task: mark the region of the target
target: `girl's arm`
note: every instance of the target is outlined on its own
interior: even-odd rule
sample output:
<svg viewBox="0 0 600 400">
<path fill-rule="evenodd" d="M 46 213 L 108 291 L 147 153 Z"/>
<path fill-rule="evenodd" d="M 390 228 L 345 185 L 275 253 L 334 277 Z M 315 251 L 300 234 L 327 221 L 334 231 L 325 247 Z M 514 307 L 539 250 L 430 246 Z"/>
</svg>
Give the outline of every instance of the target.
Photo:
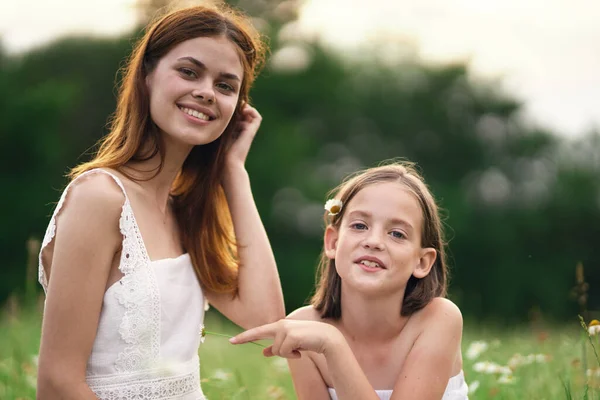
<svg viewBox="0 0 600 400">
<path fill-rule="evenodd" d="M 37 399 L 97 399 L 87 384 L 85 377 L 86 367 L 95 337 L 104 294 L 113 259 L 120 246 L 122 239 L 119 230 L 119 219 L 124 196 L 109 176 L 96 174 L 72 185 L 67 196 L 66 203 L 57 218 L 57 228 L 53 243 L 50 271 L 45 270 L 49 279 L 43 321 L 39 359 Z"/>
<path fill-rule="evenodd" d="M 244 118 L 240 123 L 240 135 L 228 151 L 224 175 L 223 186 L 232 217 L 236 238 L 240 263 L 238 279 L 238 294 L 232 299 L 230 294 L 207 293 L 208 300 L 222 313 L 235 323 L 246 329 L 252 327 L 275 321 L 285 317 L 283 297 L 277 268 L 272 250 L 252 195 L 249 177 L 244 165 L 251 143 L 261 123 L 261 116 L 254 108 L 246 104 L 242 111 Z"/>
<path fill-rule="evenodd" d="M 299 400 L 318 399 L 330 399 L 325 395 L 326 385 L 322 378 L 318 379 L 316 367 L 307 354 L 301 355 L 302 351 L 310 351 L 324 355 L 333 385 L 340 400 L 379 400 L 344 337 L 335 327 L 325 323 L 307 320 L 298 321 L 287 319 L 246 331 L 231 339 L 232 343 L 239 344 L 262 339 L 274 339 L 273 345 L 262 351 L 267 356 L 277 355 L 289 359 L 290 369 Z M 437 400 L 441 399 L 460 353 L 460 344 L 462 333 L 462 317 L 457 307 L 448 300 L 436 297 L 422 312 L 423 329 L 409 353 L 395 384 L 391 400 L 411 399 L 428 400 Z"/>
<path fill-rule="evenodd" d="M 290 369 L 299 400 L 325 400 L 330 398 L 327 391 L 327 387 L 317 368 L 308 355 L 301 352 L 311 351 L 325 356 L 329 373 L 331 377 L 339 400 L 380 400 L 362 370 L 344 337 L 338 329 L 329 324 L 313 321 L 305 321 L 285 319 L 277 322 L 252 329 L 242 333 L 230 340 L 234 345 L 262 339 L 273 339 L 274 343 L 263 351 L 265 356 L 277 355 L 289 359 Z"/>
<path fill-rule="evenodd" d="M 326 384 L 317 366 L 308 353 L 306 352 L 299 358 L 289 358 L 288 363 L 294 387 L 298 400 L 305 400 L 309 399 L 314 400 L 330 400 Z"/>
<path fill-rule="evenodd" d="M 443 298 L 434 298 L 421 312 L 420 318 L 423 318 L 422 331 L 413 345 L 401 370 L 394 388 L 391 400 L 411 399 L 416 398 L 426 400 L 437 400 L 441 399 L 451 377 L 456 373 L 454 369 L 460 356 L 460 350 L 462 334 L 462 316 L 458 307 L 448 300 Z"/>
</svg>

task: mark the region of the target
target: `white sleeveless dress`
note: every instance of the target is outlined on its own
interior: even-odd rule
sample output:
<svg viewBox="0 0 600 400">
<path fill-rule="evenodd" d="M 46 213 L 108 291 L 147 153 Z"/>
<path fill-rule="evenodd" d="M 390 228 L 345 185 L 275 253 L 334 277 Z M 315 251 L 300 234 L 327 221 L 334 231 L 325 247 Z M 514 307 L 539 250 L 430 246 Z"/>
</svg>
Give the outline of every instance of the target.
<svg viewBox="0 0 600 400">
<path fill-rule="evenodd" d="M 468 389 L 467 385 L 465 381 L 463 372 L 461 371 L 460 373 L 450 378 L 442 399 L 443 400 L 468 400 Z M 380 400 L 390 400 L 392 395 L 393 390 L 375 390 Z M 330 388 L 328 389 L 331 399 L 332 400 L 338 400 L 335 390 L 336 389 Z"/>
<path fill-rule="evenodd" d="M 150 261 L 123 184 L 116 175 L 104 170 L 94 169 L 83 174 L 75 180 L 85 179 L 90 174 L 104 173 L 112 177 L 125 196 L 119 223 L 123 239 L 119 269 L 124 275 L 120 280 L 108 288 L 105 292 L 96 336 L 86 369 L 86 382 L 100 400 L 161 400 L 166 399 L 205 400 L 200 385 L 198 348 L 200 343 L 200 330 L 203 323 L 205 300 L 188 254 L 173 258 Z M 53 240 L 56 230 L 56 218 L 64 203 L 71 183 L 64 191 L 50 221 L 42 245 L 42 250 Z M 42 263 L 40 250 L 39 267 L 39 280 L 46 293 L 48 283 Z"/>
</svg>

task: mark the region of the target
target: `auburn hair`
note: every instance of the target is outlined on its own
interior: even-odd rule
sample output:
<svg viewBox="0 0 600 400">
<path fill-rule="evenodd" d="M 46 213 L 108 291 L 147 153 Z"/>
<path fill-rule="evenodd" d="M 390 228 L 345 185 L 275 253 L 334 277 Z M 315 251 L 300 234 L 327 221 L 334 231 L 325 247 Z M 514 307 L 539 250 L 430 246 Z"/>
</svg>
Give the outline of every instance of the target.
<svg viewBox="0 0 600 400">
<path fill-rule="evenodd" d="M 418 200 L 423 218 L 423 225 L 421 235 L 421 246 L 435 249 L 437 254 L 434 264 L 428 275 L 423 278 L 410 277 L 406 287 L 401 309 L 401 316 L 408 316 L 424 307 L 435 297 L 446 296 L 448 275 L 442 225 L 438 207 L 431 193 L 413 164 L 405 161 L 396 161 L 392 163 L 360 171 L 347 177 L 340 185 L 329 192 L 329 198 L 334 198 L 342 201 L 343 205 L 339 213 L 332 216 L 325 212 L 325 225 L 338 230 L 348 205 L 357 193 L 366 187 L 374 184 L 386 182 L 396 182 L 404 186 Z M 317 285 L 315 293 L 310 302 L 323 318 L 339 319 L 342 315 L 341 302 L 342 291 L 341 284 L 341 279 L 336 270 L 335 260 L 328 258 L 323 249 L 317 271 Z"/>
<path fill-rule="evenodd" d="M 249 101 L 248 92 L 265 60 L 266 46 L 261 36 L 254 28 L 246 16 L 226 5 L 213 6 L 196 6 L 171 11 L 151 22 L 135 46 L 123 70 L 123 79 L 119 89 L 117 106 L 109 126 L 109 133 L 100 140 L 97 151 L 93 159 L 72 169 L 69 174 L 70 180 L 87 171 L 96 168 L 114 168 L 133 180 L 135 179 L 120 168 L 130 161 L 145 161 L 159 154 L 161 162 L 154 176 L 162 170 L 165 150 L 158 128 L 151 119 L 146 78 L 169 51 L 184 41 L 200 37 L 224 37 L 236 45 L 244 71 L 238 100 L 233 117 L 221 136 L 211 143 L 195 146 L 186 159 L 171 189 L 174 210 L 183 246 L 190 255 L 198 278 L 204 287 L 215 292 L 233 292 L 237 291 L 238 260 L 232 220 L 221 182 L 225 154 L 234 139 L 233 133 L 241 107 Z"/>
</svg>

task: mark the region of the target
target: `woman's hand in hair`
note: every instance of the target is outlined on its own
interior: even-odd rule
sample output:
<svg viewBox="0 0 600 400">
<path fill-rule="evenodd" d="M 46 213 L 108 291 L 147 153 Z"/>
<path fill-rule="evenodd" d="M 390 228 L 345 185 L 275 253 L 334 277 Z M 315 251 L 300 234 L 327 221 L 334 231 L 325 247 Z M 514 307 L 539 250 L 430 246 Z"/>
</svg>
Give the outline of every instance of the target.
<svg viewBox="0 0 600 400">
<path fill-rule="evenodd" d="M 248 104 L 246 103 L 242 105 L 239 118 L 235 132 L 234 130 L 235 139 L 226 156 L 226 163 L 230 166 L 235 166 L 244 165 L 252 142 L 260 126 L 262 119 L 262 117 L 256 109 Z"/>
<path fill-rule="evenodd" d="M 312 351 L 320 354 L 324 354 L 334 349 L 339 345 L 347 345 L 345 339 L 339 330 L 333 326 L 323 322 L 283 319 L 273 323 L 260 326 L 246 331 L 232 338 L 230 342 L 234 344 L 241 344 L 264 339 L 273 339 L 273 344 L 267 347 L 263 350 L 263 354 L 268 357 L 274 356 L 278 356 L 286 358 L 301 358 L 301 351 Z"/>
</svg>

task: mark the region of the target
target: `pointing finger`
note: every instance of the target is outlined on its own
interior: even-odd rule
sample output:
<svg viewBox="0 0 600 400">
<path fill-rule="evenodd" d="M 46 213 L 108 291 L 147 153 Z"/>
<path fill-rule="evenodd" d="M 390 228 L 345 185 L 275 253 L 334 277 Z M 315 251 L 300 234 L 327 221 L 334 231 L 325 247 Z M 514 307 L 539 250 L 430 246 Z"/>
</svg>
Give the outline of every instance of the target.
<svg viewBox="0 0 600 400">
<path fill-rule="evenodd" d="M 277 330 L 276 323 L 269 324 L 250 329 L 237 335 L 229 340 L 233 344 L 240 344 L 263 339 L 271 339 L 275 337 Z"/>
</svg>

